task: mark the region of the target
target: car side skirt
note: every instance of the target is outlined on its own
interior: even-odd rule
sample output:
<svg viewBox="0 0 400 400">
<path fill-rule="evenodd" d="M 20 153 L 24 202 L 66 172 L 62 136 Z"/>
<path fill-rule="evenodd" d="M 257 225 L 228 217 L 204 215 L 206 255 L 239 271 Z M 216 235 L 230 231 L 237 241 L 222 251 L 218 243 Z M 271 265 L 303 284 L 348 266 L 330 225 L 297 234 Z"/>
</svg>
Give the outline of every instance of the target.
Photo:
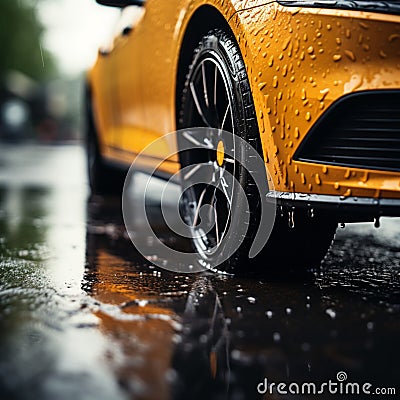
<svg viewBox="0 0 400 400">
<path fill-rule="evenodd" d="M 392 217 L 396 217 L 400 216 L 400 199 L 384 199 L 363 197 L 328 195 L 300 193 L 294 193 L 275 191 L 270 191 L 267 195 L 267 200 L 273 200 L 277 205 L 283 209 L 292 211 L 297 209 L 310 211 L 308 213 L 321 212 L 328 213 L 333 216 L 340 222 L 346 222 L 371 221 L 382 216 Z"/>
</svg>

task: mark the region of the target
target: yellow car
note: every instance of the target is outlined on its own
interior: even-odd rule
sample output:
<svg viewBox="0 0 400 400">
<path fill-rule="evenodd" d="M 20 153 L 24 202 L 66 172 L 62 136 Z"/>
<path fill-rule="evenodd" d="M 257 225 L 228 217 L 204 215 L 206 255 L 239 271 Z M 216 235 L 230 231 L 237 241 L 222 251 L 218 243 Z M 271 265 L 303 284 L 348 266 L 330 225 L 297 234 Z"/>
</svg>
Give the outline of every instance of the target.
<svg viewBox="0 0 400 400">
<path fill-rule="evenodd" d="M 103 193 L 121 191 L 127 167 L 148 144 L 165 137 L 165 145 L 156 147 L 148 159 L 158 163 L 163 160 L 158 172 L 162 175 L 171 175 L 179 170 L 182 160 L 178 157 L 165 158 L 165 154 L 178 148 L 177 141 L 171 141 L 167 133 L 190 127 L 211 127 L 232 132 L 248 142 L 262 155 L 274 187 L 266 195 L 277 202 L 277 217 L 269 240 L 262 253 L 272 265 L 306 268 L 318 265 L 330 246 L 338 222 L 379 221 L 379 216 L 400 216 L 400 5 L 398 1 L 298 0 L 96 0 L 99 4 L 121 8 L 120 20 L 110 43 L 100 49 L 97 61 L 87 77 L 87 142 L 90 184 L 93 191 Z M 223 248 L 219 246 L 223 232 L 218 230 L 229 218 L 228 207 L 235 207 L 235 190 L 232 186 L 225 199 L 221 197 L 216 204 L 204 199 L 204 190 L 193 190 L 189 195 L 196 207 L 207 201 L 216 208 L 216 228 L 203 235 L 193 234 L 194 248 L 202 249 L 201 256 L 208 261 Z M 236 174 L 250 202 L 250 228 L 242 246 L 220 267 L 227 271 L 240 272 L 250 267 L 246 259 L 259 219 L 258 198 L 247 172 L 237 167 Z M 213 155 L 215 163 L 222 171 L 231 160 L 226 157 L 223 144 L 218 143 L 218 151 Z M 195 226 L 196 217 L 191 207 L 183 207 L 183 214 Z M 254 263 L 256 268 L 263 267 L 262 263 Z"/>
</svg>

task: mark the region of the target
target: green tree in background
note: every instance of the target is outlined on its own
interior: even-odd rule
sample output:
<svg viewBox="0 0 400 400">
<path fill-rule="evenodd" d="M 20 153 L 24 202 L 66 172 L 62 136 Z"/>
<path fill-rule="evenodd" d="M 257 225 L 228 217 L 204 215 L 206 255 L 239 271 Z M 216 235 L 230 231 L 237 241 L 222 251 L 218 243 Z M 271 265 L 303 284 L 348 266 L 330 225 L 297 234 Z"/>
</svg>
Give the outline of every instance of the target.
<svg viewBox="0 0 400 400">
<path fill-rule="evenodd" d="M 53 76 L 56 70 L 54 61 L 50 54 L 41 45 L 44 28 L 38 19 L 34 3 L 28 0 L 1 0 L 0 5 L 0 47 L 1 51 L 0 62 L 0 80 L 3 80 L 7 71 L 16 70 L 38 81 L 43 81 Z"/>
</svg>

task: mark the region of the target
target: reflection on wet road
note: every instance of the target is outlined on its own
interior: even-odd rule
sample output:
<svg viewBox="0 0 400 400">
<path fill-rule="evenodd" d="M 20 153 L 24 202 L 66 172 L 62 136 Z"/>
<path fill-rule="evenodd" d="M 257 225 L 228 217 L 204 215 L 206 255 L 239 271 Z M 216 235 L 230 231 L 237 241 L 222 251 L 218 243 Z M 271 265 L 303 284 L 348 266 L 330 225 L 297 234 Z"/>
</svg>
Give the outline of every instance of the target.
<svg viewBox="0 0 400 400">
<path fill-rule="evenodd" d="M 369 382 L 375 387 L 399 387 L 400 287 L 400 221 L 384 219 L 380 229 L 373 228 L 372 224 L 357 224 L 339 230 L 333 247 L 322 269 L 305 277 L 241 278 L 208 274 L 178 275 L 152 266 L 151 242 L 147 260 L 137 253 L 127 236 L 122 221 L 119 198 L 89 198 L 85 180 L 83 151 L 76 147 L 36 147 L 2 148 L 0 155 L 0 399 L 17 399 L 253 399 L 259 398 L 256 385 L 267 377 L 269 382 L 321 382 L 336 378 L 337 371 L 345 371 L 351 382 Z M 160 229 L 166 242 L 176 240 Z M 153 219 L 158 220 L 158 210 L 154 203 Z M 285 398 L 308 398 L 294 395 Z"/>
</svg>

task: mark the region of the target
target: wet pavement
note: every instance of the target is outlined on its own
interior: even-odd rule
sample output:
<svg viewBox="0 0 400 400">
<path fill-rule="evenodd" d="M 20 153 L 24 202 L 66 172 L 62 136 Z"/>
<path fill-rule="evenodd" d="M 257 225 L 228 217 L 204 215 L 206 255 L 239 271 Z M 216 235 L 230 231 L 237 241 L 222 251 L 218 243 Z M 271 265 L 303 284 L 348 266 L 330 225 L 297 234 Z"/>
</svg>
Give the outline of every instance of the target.
<svg viewBox="0 0 400 400">
<path fill-rule="evenodd" d="M 347 382 L 371 383 L 371 390 L 394 387 L 400 394 L 400 320 L 400 220 L 384 218 L 378 230 L 372 224 L 355 224 L 339 229 L 333 246 L 321 270 L 305 276 L 241 278 L 206 273 L 181 276 L 152 266 L 151 242 L 147 259 L 138 254 L 128 238 L 122 220 L 119 198 L 88 197 L 83 149 L 76 147 L 14 147 L 0 146 L 0 399 L 258 399 L 257 386 L 267 378 L 269 382 L 295 383 L 336 381 L 339 370 L 347 374 Z M 314 398 L 318 396 L 267 394 L 263 398 Z M 159 218 L 155 203 L 153 221 Z"/>
</svg>

